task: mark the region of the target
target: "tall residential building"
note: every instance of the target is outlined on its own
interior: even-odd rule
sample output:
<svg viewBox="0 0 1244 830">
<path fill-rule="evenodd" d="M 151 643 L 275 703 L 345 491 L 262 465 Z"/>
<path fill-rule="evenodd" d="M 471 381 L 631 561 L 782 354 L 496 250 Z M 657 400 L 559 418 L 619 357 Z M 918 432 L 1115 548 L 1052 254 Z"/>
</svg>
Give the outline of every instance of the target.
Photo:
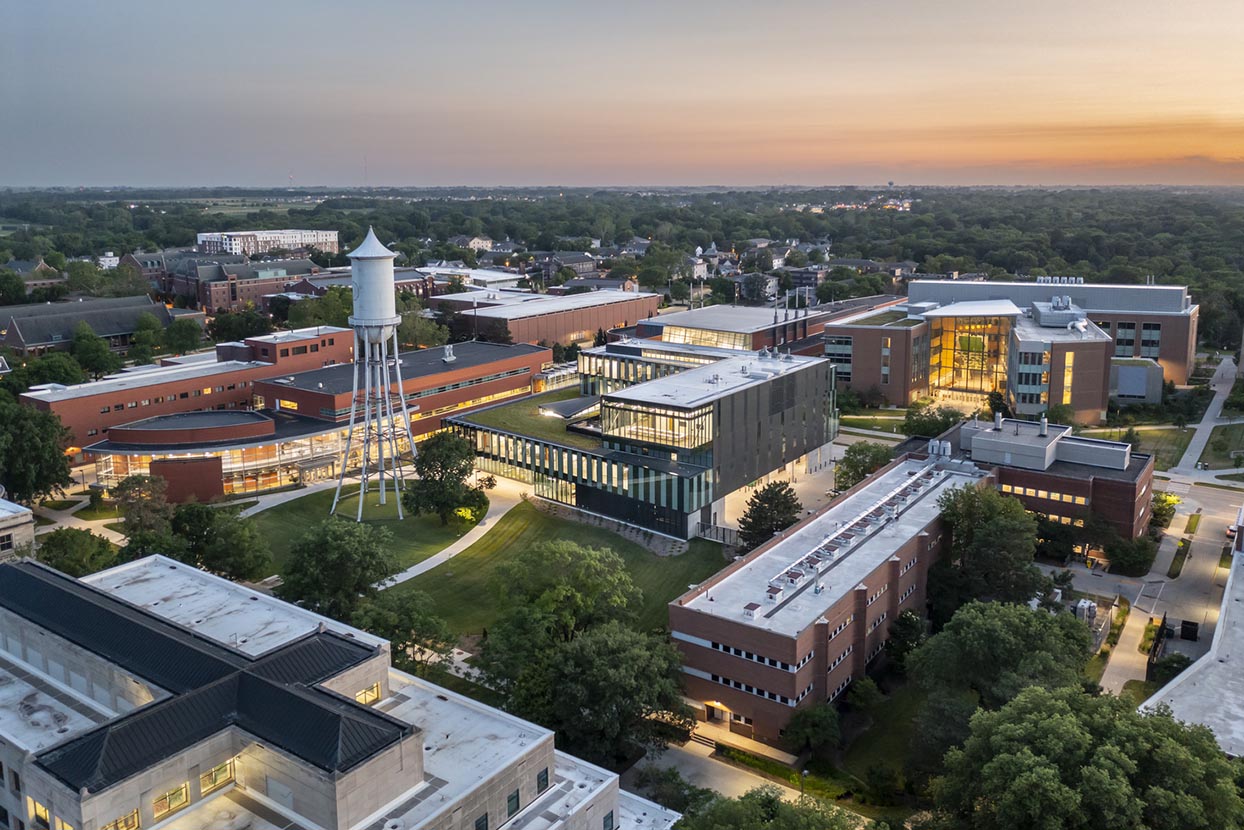
<svg viewBox="0 0 1244 830">
<path fill-rule="evenodd" d="M 0 757 L 6 786 L 0 788 L 0 817 L 8 827 L 43 830 L 468 830 L 545 828 L 549 830 L 667 830 L 679 816 L 619 790 L 617 775 L 555 750 L 552 732 L 392 668 L 388 641 L 163 557 L 152 556 L 77 580 L 28 559 L 0 566 Z"/>
<path fill-rule="evenodd" d="M 221 253 L 247 256 L 277 250 L 291 251 L 299 249 L 312 248 L 328 253 L 337 253 L 339 249 L 338 231 L 295 229 L 263 230 L 199 233 L 196 237 L 196 244 L 200 252 L 211 254 Z"/>
</svg>

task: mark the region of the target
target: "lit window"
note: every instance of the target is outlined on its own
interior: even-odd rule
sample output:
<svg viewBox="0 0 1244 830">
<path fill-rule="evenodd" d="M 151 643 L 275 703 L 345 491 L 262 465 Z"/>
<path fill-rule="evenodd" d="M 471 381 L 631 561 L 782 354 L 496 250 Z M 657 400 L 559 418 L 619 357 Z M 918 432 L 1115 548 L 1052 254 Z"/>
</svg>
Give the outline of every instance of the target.
<svg viewBox="0 0 1244 830">
<path fill-rule="evenodd" d="M 200 788 L 201 794 L 206 794 L 221 787 L 234 780 L 234 763 L 232 759 L 215 767 L 200 776 Z"/>
<path fill-rule="evenodd" d="M 355 697 L 357 702 L 364 705 L 370 705 L 380 700 L 380 686 L 378 682 L 368 687 L 363 689 L 356 693 Z"/>
<path fill-rule="evenodd" d="M 187 805 L 188 801 L 188 783 L 184 783 L 178 787 L 156 798 L 153 802 L 153 815 L 156 821 Z"/>
<path fill-rule="evenodd" d="M 101 830 L 138 830 L 140 824 L 139 811 L 136 809 L 128 814 L 118 818 L 101 828 Z"/>
<path fill-rule="evenodd" d="M 56 816 L 55 825 L 58 830 L 74 830 L 74 827 Z"/>
<path fill-rule="evenodd" d="M 1080 505 L 1086 505 L 1086 498 L 1082 496 L 1075 496 L 1075 504 Z"/>
<path fill-rule="evenodd" d="M 43 805 L 27 796 L 27 800 L 30 818 L 35 824 L 47 830 L 50 828 L 50 821 L 48 809 Z"/>
</svg>

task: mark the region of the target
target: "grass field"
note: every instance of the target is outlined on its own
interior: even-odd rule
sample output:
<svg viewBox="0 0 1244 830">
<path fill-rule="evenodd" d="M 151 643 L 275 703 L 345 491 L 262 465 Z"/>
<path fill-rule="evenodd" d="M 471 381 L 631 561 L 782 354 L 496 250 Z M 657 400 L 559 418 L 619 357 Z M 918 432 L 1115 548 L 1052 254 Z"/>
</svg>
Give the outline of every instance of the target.
<svg viewBox="0 0 1244 830">
<path fill-rule="evenodd" d="M 73 514 L 75 518 L 81 519 L 85 521 L 93 521 L 103 519 L 118 519 L 122 518 L 119 506 L 102 504 L 97 507 L 92 507 L 90 504 L 77 511 Z"/>
<path fill-rule="evenodd" d="M 78 504 L 82 500 L 78 499 L 46 499 L 40 503 L 40 506 L 50 510 L 59 511 L 65 510 Z"/>
<path fill-rule="evenodd" d="M 905 419 L 901 417 L 880 417 L 868 415 L 850 415 L 840 417 L 840 426 L 855 429 L 863 429 L 893 433 L 900 437 L 904 437 L 900 431 Z"/>
<path fill-rule="evenodd" d="M 390 491 L 387 504 L 382 509 L 378 503 L 379 495 L 371 490 L 364 508 L 365 523 L 388 529 L 395 539 L 393 548 L 402 569 L 408 567 L 443 549 L 470 529 L 459 522 L 443 528 L 436 516 L 407 517 L 404 521 L 397 521 L 396 504 Z M 313 527 L 328 517 L 334 493 L 328 488 L 276 506 L 252 516 L 260 533 L 269 540 L 276 572 L 281 574 L 288 561 L 292 544 Z M 357 484 L 344 491 L 338 514 L 354 517 L 358 505 Z"/>
<path fill-rule="evenodd" d="M 1167 470 L 1179 463 L 1194 433 L 1194 429 L 1147 429 L 1142 427 L 1136 429 L 1141 441 L 1139 452 L 1154 456 L 1155 470 Z M 1086 436 L 1111 440 L 1120 440 L 1126 429 L 1112 429 L 1108 430 L 1085 430 Z"/>
<path fill-rule="evenodd" d="M 894 692 L 889 698 L 879 705 L 873 715 L 873 725 L 854 740 L 843 756 L 843 766 L 846 771 L 863 780 L 869 768 L 878 765 L 890 768 L 901 776 L 903 764 L 909 753 L 909 748 L 915 725 L 915 718 L 927 695 L 924 690 L 909 682 Z"/>
<path fill-rule="evenodd" d="M 1157 682 L 1132 679 L 1125 682 L 1119 696 L 1133 707 L 1138 707 L 1162 687 Z"/>
<path fill-rule="evenodd" d="M 481 538 L 451 560 L 415 578 L 389 589 L 394 591 L 415 590 L 424 592 L 432 598 L 435 612 L 449 623 L 451 629 L 460 634 L 478 634 L 497 618 L 500 604 L 497 587 L 491 581 L 498 565 L 512 553 L 544 541 L 567 539 L 583 545 L 610 548 L 623 557 L 634 582 L 643 592 L 643 603 L 638 623 L 645 631 L 667 625 L 667 603 L 686 590 L 688 585 L 700 582 L 726 565 L 719 544 L 695 539 L 686 553 L 673 557 L 659 557 L 638 545 L 608 531 L 549 516 L 528 503 L 520 503 Z"/>
<path fill-rule="evenodd" d="M 1230 453 L 1234 450 L 1244 450 L 1244 424 L 1231 424 L 1214 427 L 1208 443 L 1202 453 L 1199 460 L 1208 463 L 1210 469 L 1227 469 L 1234 468 L 1235 462 Z"/>
</svg>

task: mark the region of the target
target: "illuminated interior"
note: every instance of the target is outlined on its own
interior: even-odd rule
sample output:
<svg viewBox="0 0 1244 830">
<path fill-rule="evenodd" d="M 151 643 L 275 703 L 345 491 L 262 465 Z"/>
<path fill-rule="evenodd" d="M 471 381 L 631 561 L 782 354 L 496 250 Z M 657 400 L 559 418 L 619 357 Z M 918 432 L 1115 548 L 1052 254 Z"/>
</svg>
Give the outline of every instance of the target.
<svg viewBox="0 0 1244 830">
<path fill-rule="evenodd" d="M 982 394 L 1006 389 L 1007 355 L 1012 323 L 1010 317 L 934 317 L 931 322 L 929 387 L 931 391 L 942 390 Z"/>
</svg>

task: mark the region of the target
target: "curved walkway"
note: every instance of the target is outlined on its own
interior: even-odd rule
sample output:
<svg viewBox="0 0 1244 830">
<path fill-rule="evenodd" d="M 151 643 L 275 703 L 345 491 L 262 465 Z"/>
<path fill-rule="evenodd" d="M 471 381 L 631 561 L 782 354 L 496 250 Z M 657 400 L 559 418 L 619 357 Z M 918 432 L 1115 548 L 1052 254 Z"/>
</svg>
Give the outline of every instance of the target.
<svg viewBox="0 0 1244 830">
<path fill-rule="evenodd" d="M 120 517 L 114 517 L 88 521 L 73 515 L 73 511 L 81 509 L 88 500 L 85 496 L 74 506 L 66 510 L 53 510 L 37 505 L 32 510 L 36 515 L 49 520 L 55 523 L 36 529 L 36 537 L 60 528 L 69 528 L 85 530 L 102 537 L 117 545 L 124 545 L 127 538 L 123 535 L 104 526 L 107 524 L 120 521 Z"/>
<path fill-rule="evenodd" d="M 488 511 L 481 521 L 453 543 L 436 554 L 378 583 L 376 587 L 381 590 L 404 582 L 443 564 L 462 552 L 488 532 L 507 513 L 522 501 L 521 495 L 528 489 L 526 484 L 506 479 L 498 478 L 496 487 L 488 493 L 490 503 Z"/>
</svg>

